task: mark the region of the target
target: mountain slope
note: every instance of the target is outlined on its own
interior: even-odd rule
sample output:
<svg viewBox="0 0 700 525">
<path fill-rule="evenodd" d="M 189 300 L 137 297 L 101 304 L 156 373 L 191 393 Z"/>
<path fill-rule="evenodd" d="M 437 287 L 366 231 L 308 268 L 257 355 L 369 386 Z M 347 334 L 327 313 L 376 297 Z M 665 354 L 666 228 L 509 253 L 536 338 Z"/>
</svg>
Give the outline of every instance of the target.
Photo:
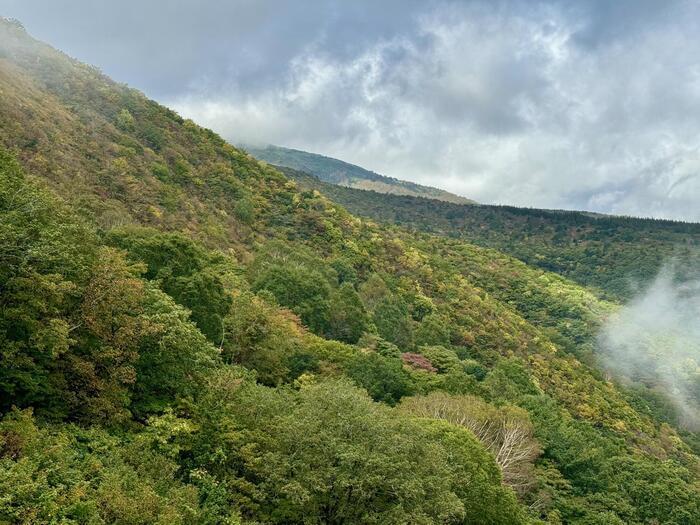
<svg viewBox="0 0 700 525">
<path fill-rule="evenodd" d="M 31 38 L 17 25 L 0 21 L 0 141 L 4 150 L 0 156 L 0 411 L 0 489 L 0 521 L 43 523 L 60 516 L 64 522 L 301 523 L 311 518 L 326 522 L 439 523 L 601 523 L 698 523 L 698 458 L 651 402 L 610 381 L 594 367 L 597 328 L 616 307 L 562 277 L 534 268 L 492 249 L 360 220 L 316 191 L 305 189 L 209 132 Z"/>
<path fill-rule="evenodd" d="M 273 164 L 303 171 L 314 175 L 326 182 L 352 188 L 371 190 L 381 193 L 424 197 L 449 202 L 464 204 L 474 202 L 465 198 L 437 188 L 425 186 L 381 175 L 352 164 L 328 157 L 303 151 L 270 145 L 263 147 L 256 147 L 244 145 L 244 149 L 257 158 Z"/>
<path fill-rule="evenodd" d="M 299 182 L 302 187 L 319 190 L 357 215 L 466 241 L 505 252 L 531 265 L 557 273 L 596 290 L 605 297 L 615 300 L 627 300 L 655 278 L 665 263 L 675 262 L 679 271 L 687 273 L 686 279 L 697 278 L 697 269 L 700 265 L 700 224 L 674 221 L 608 216 L 579 212 L 534 209 L 487 205 L 469 206 L 407 196 L 388 195 L 328 184 L 302 171 L 279 168 L 289 177 Z"/>
</svg>

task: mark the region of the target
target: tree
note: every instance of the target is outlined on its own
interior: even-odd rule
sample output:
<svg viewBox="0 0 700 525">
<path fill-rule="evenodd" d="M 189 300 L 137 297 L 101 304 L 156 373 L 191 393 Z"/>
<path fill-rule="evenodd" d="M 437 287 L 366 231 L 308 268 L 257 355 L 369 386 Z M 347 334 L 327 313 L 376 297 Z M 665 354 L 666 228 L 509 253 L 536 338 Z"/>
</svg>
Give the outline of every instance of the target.
<svg viewBox="0 0 700 525">
<path fill-rule="evenodd" d="M 499 361 L 495 367 L 489 372 L 484 381 L 484 387 L 491 397 L 488 398 L 496 402 L 517 402 L 523 395 L 535 395 L 542 392 L 533 382 L 529 373 L 519 361 L 515 359 L 504 359 Z"/>
<path fill-rule="evenodd" d="M 242 365 L 257 372 L 259 378 L 263 383 L 271 385 L 278 384 L 288 377 L 290 360 L 300 345 L 300 331 L 292 315 L 286 314 L 251 292 L 239 292 L 233 296 L 231 308 L 224 320 L 224 334 L 221 348 L 224 361 Z"/>
<path fill-rule="evenodd" d="M 244 224 L 250 225 L 254 222 L 255 218 L 255 207 L 253 202 L 248 196 L 243 197 L 237 201 L 234 207 L 234 211 L 236 218 Z"/>
<path fill-rule="evenodd" d="M 139 345 L 142 338 L 155 330 L 154 325 L 142 317 L 144 296 L 144 281 L 139 278 L 142 267 L 130 265 L 126 260 L 123 253 L 111 248 L 103 248 L 100 253 L 92 275 L 84 290 L 79 320 L 74 328 L 79 330 L 79 351 L 64 354 L 61 367 L 70 390 L 68 405 L 75 415 L 93 421 L 122 421 L 129 417 L 127 408 L 130 402 L 130 386 L 135 384 Z"/>
<path fill-rule="evenodd" d="M 452 396 L 437 391 L 426 396 L 418 396 L 405 399 L 401 404 L 401 409 L 415 415 L 445 420 L 453 424 L 469 429 L 493 455 L 502 472 L 504 482 L 522 494 L 532 488 L 533 480 L 533 463 L 540 453 L 540 447 L 534 436 L 534 430 L 526 411 L 512 406 L 495 407 L 474 396 Z"/>
<path fill-rule="evenodd" d="M 345 281 L 331 296 L 330 303 L 329 328 L 328 337 L 351 344 L 357 343 L 363 333 L 367 328 L 370 321 L 359 296 L 352 285 Z"/>
<path fill-rule="evenodd" d="M 91 229 L 79 219 L 60 201 L 28 179 L 10 154 L 0 147 L 0 411 L 7 411 L 13 404 L 20 407 L 35 406 L 46 413 L 63 414 L 61 406 L 66 387 L 55 367 L 61 356 L 68 353 L 75 342 L 75 333 L 71 328 L 75 323 L 74 315 L 79 308 L 81 287 L 88 278 L 96 256 L 96 237 Z"/>
<path fill-rule="evenodd" d="M 413 394 L 413 387 L 410 377 L 404 369 L 400 359 L 388 358 L 376 353 L 359 354 L 355 359 L 350 362 L 347 368 L 347 374 L 357 385 L 363 387 L 374 400 L 384 402 L 394 406 L 402 397 Z"/>
<path fill-rule="evenodd" d="M 39 427 L 29 410 L 11 412 L 0 423 L 0 521 L 22 525 L 41 523 L 94 523 L 144 525 L 156 523 L 182 524 L 199 523 L 210 525 L 224 523 L 235 524 L 239 518 L 229 509 L 221 509 L 216 516 L 211 516 L 211 505 L 200 497 L 197 487 L 179 480 L 177 474 L 178 465 L 173 459 L 155 450 L 157 442 L 152 434 L 143 434 L 135 439 L 116 437 L 96 427 L 88 429 L 67 425 L 59 427 Z"/>
<path fill-rule="evenodd" d="M 422 318 L 422 321 L 419 323 L 415 333 L 415 342 L 417 346 L 428 345 L 450 346 L 450 337 L 447 320 L 441 315 L 436 313 L 431 313 Z"/>
<path fill-rule="evenodd" d="M 142 418 L 149 413 L 159 413 L 178 399 L 194 397 L 203 382 L 205 375 L 221 363 L 219 352 L 205 337 L 190 320 L 190 313 L 150 282 L 145 291 L 144 309 L 141 317 L 153 328 L 139 343 L 139 357 L 136 363 L 136 380 L 133 391 L 132 411 Z"/>
<path fill-rule="evenodd" d="M 402 301 L 392 296 L 380 300 L 375 309 L 373 315 L 373 320 L 379 334 L 383 338 L 395 344 L 404 351 L 409 351 L 414 347 L 413 325 L 406 306 Z"/>
<path fill-rule="evenodd" d="M 124 107 L 118 114 L 115 121 L 116 126 L 123 131 L 133 131 L 135 126 L 135 120 L 131 113 Z"/>
<path fill-rule="evenodd" d="M 501 486 L 497 468 L 484 449 L 467 431 L 417 420 L 375 403 L 362 391 L 343 381 L 327 381 L 302 387 L 299 391 L 272 390 L 253 384 L 243 377 L 226 373 L 213 380 L 194 417 L 202 433 L 195 434 L 194 455 L 225 481 L 244 512 L 265 523 L 306 523 L 309 519 L 328 524 L 353 523 L 419 524 L 442 523 L 507 524 L 524 522 L 523 514 L 509 489 Z"/>
<path fill-rule="evenodd" d="M 357 343 L 360 348 L 365 348 L 373 351 L 385 357 L 394 358 L 401 358 L 402 354 L 399 348 L 394 344 L 387 341 L 379 336 L 375 333 L 365 332 Z"/>
<path fill-rule="evenodd" d="M 328 329 L 330 288 L 324 277 L 316 271 L 304 265 L 291 262 L 284 264 L 272 262 L 263 267 L 255 277 L 251 287 L 255 291 L 266 290 L 272 293 L 280 305 L 288 307 L 298 315 L 304 324 L 317 334 L 324 334 Z"/>
<path fill-rule="evenodd" d="M 455 352 L 442 346 L 421 346 L 419 349 L 419 353 L 426 357 L 437 370 L 442 373 L 459 370 L 463 370 L 464 366 Z"/>
<path fill-rule="evenodd" d="M 209 340 L 218 346 L 221 342 L 223 317 L 228 313 L 231 300 L 225 284 L 227 269 L 233 263 L 220 254 L 209 252 L 199 244 L 183 234 L 171 232 L 164 233 L 154 229 L 131 226 L 110 231 L 107 239 L 108 243 L 126 250 L 130 260 L 146 264 L 145 277 L 158 283 L 161 288 L 177 302 L 190 310 L 192 319 Z"/>
<path fill-rule="evenodd" d="M 382 278 L 378 274 L 374 273 L 368 277 L 366 281 L 361 284 L 359 288 L 359 293 L 366 308 L 371 312 L 373 311 L 380 301 L 391 295 L 391 292 Z"/>
</svg>

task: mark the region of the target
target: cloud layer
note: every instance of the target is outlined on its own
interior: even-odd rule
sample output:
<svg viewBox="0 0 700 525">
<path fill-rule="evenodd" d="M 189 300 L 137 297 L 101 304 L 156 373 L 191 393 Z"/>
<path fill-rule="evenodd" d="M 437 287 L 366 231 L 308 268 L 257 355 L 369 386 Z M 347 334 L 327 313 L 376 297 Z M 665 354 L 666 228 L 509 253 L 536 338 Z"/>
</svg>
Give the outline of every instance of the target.
<svg viewBox="0 0 700 525">
<path fill-rule="evenodd" d="M 617 1 L 399 1 L 375 2 L 239 0 L 235 2 L 173 1 L 166 12 L 154 2 L 92 2 L 89 7 L 68 0 L 48 2 L 10 0 L 9 14 L 22 18 L 29 30 L 84 60 L 98 64 L 119 80 L 127 81 L 235 142 L 273 143 L 331 155 L 392 176 L 446 188 L 479 201 L 543 207 L 574 208 L 613 213 L 700 220 L 700 23 L 700 8 L 695 2 Z"/>
</svg>

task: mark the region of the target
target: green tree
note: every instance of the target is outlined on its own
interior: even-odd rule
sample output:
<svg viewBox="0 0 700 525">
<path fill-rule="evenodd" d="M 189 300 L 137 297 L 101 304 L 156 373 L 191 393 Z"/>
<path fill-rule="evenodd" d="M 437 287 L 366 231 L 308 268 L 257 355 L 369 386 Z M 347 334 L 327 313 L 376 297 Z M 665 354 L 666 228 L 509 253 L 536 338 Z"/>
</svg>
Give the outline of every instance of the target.
<svg viewBox="0 0 700 525">
<path fill-rule="evenodd" d="M 138 416 L 143 417 L 147 414 L 161 412 L 179 398 L 193 398 L 207 374 L 220 363 L 220 356 L 217 350 L 205 337 L 190 320 L 189 312 L 177 304 L 166 294 L 152 284 L 147 286 L 142 317 L 152 329 L 139 343 L 139 357 L 136 363 L 136 379 L 131 410 Z"/>
<path fill-rule="evenodd" d="M 374 310 L 373 316 L 373 320 L 379 334 L 383 338 L 395 344 L 403 351 L 409 351 L 414 347 L 413 325 L 406 306 L 402 301 L 394 297 L 388 297 L 379 301 Z"/>
<path fill-rule="evenodd" d="M 374 273 L 368 277 L 366 281 L 361 284 L 359 288 L 359 293 L 364 304 L 371 313 L 379 303 L 381 301 L 391 295 L 391 292 L 382 278 L 378 274 Z"/>
<path fill-rule="evenodd" d="M 287 317 L 272 305 L 250 292 L 242 292 L 234 295 L 230 311 L 224 320 L 224 335 L 222 347 L 222 356 L 225 362 L 239 364 L 256 371 L 260 380 L 265 384 L 276 385 L 288 377 L 290 360 L 300 345 L 300 332 L 293 319 Z"/>
<path fill-rule="evenodd" d="M 130 400 L 131 387 L 136 381 L 136 363 L 139 357 L 139 346 L 142 338 L 156 330 L 154 326 L 142 316 L 144 304 L 145 283 L 139 277 L 143 267 L 130 265 L 122 253 L 111 248 L 105 248 L 100 251 L 98 261 L 90 279 L 86 284 L 83 294 L 79 320 L 75 326 L 80 329 L 75 336 L 80 339 L 76 351 L 64 354 L 59 364 L 68 388 L 65 401 L 72 413 L 85 420 L 110 422 L 126 420 L 129 416 L 128 407 Z"/>
<path fill-rule="evenodd" d="M 325 279 L 320 273 L 309 267 L 291 262 L 286 264 L 273 262 L 264 266 L 255 277 L 252 286 L 254 291 L 266 290 L 272 293 L 280 305 L 288 307 L 298 315 L 304 324 L 317 334 L 323 334 L 328 330 L 329 320 L 329 305 L 330 287 Z"/>
<path fill-rule="evenodd" d="M 304 387 L 298 392 L 274 391 L 253 385 L 243 378 L 225 374 L 211 384 L 212 392 L 202 400 L 200 425 L 209 442 L 194 446 L 195 456 L 224 462 L 229 466 L 223 471 L 243 510 L 265 523 L 305 523 L 310 518 L 325 523 L 512 523 L 524 523 L 523 514 L 510 491 L 501 486 L 497 468 L 486 452 L 466 431 L 403 417 L 387 407 L 373 403 L 363 392 L 342 381 L 324 382 Z M 218 441 L 218 452 L 213 456 L 213 443 Z"/>
<path fill-rule="evenodd" d="M 85 429 L 73 426 L 39 428 L 29 411 L 10 413 L 0 424 L 0 521 L 22 525 L 42 523 L 98 523 L 131 525 L 168 524 L 223 523 L 225 518 L 238 519 L 232 512 L 218 514 L 215 520 L 205 521 L 207 514 L 200 502 L 197 487 L 183 483 L 177 478 L 178 465 L 170 458 L 157 452 L 152 439 L 121 439 L 97 428 Z"/>
<path fill-rule="evenodd" d="M 93 231 L 81 221 L 61 202 L 29 180 L 11 155 L 0 147 L 0 412 L 6 411 L 13 405 L 24 407 L 33 405 L 45 408 L 55 400 L 62 401 L 65 385 L 58 376 L 56 364 L 61 356 L 68 353 L 74 343 L 75 312 L 79 309 L 81 287 L 88 278 L 96 256 L 96 237 Z"/>
<path fill-rule="evenodd" d="M 352 284 L 345 282 L 338 289 L 333 292 L 330 299 L 329 330 L 328 334 L 330 338 L 353 344 L 358 342 L 363 333 L 367 328 L 370 321 L 359 296 L 352 285 Z"/>
<path fill-rule="evenodd" d="M 423 346 L 419 348 L 419 353 L 426 357 L 430 362 L 439 372 L 444 373 L 457 370 L 462 370 L 465 368 L 455 352 L 442 346 Z"/>
<path fill-rule="evenodd" d="M 165 233 L 149 228 L 131 227 L 111 230 L 106 241 L 127 251 L 131 260 L 146 264 L 145 278 L 158 282 L 161 289 L 167 293 L 178 303 L 188 308 L 192 313 L 192 319 L 202 332 L 216 345 L 221 343 L 223 318 L 228 313 L 231 299 L 226 289 L 227 274 L 233 265 L 231 261 L 219 254 L 210 252 L 187 236 L 179 233 Z"/>
<path fill-rule="evenodd" d="M 369 353 L 359 355 L 348 364 L 347 374 L 358 385 L 364 388 L 375 401 L 381 401 L 393 405 L 403 397 L 413 393 L 413 386 L 407 372 L 403 369 L 402 361 L 398 359 L 385 357 L 376 353 Z"/>
<path fill-rule="evenodd" d="M 448 321 L 442 315 L 435 313 L 431 313 L 423 317 L 417 327 L 415 333 L 415 342 L 417 346 L 431 345 L 450 346 L 450 335 L 448 327 Z"/>
<path fill-rule="evenodd" d="M 124 107 L 118 114 L 115 121 L 116 126 L 120 129 L 124 131 L 133 131 L 135 126 L 135 120 L 131 113 Z"/>
<path fill-rule="evenodd" d="M 237 219 L 243 223 L 247 225 L 251 225 L 255 220 L 255 207 L 253 201 L 248 197 L 243 197 L 237 201 L 234 208 L 234 212 Z"/>
</svg>

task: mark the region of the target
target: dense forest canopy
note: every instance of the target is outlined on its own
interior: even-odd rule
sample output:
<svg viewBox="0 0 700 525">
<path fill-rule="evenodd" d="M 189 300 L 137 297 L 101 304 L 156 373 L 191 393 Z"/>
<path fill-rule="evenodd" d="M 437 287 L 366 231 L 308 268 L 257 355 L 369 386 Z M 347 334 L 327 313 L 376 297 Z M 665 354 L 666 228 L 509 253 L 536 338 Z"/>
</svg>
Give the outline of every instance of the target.
<svg viewBox="0 0 700 525">
<path fill-rule="evenodd" d="M 380 224 L 358 218 L 320 192 L 297 183 L 205 129 L 28 36 L 17 23 L 0 22 L 0 523 L 230 524 L 245 523 L 564 523 L 603 524 L 700 523 L 700 462 L 697 435 L 687 430 L 667 393 L 646 383 L 620 383 L 597 367 L 598 332 L 620 306 L 574 281 L 463 238 Z"/>
<path fill-rule="evenodd" d="M 630 299 L 654 279 L 664 265 L 675 264 L 679 280 L 697 280 L 700 263 L 700 224 L 677 221 L 612 216 L 575 211 L 547 210 L 488 205 L 465 205 L 405 195 L 390 195 L 374 191 L 329 184 L 309 172 L 291 168 L 281 162 L 280 170 L 305 188 L 318 190 L 356 215 L 413 229 L 461 239 L 482 246 L 496 249 L 517 258 L 530 265 L 560 274 L 595 291 L 604 298 L 620 301 Z"/>
</svg>

